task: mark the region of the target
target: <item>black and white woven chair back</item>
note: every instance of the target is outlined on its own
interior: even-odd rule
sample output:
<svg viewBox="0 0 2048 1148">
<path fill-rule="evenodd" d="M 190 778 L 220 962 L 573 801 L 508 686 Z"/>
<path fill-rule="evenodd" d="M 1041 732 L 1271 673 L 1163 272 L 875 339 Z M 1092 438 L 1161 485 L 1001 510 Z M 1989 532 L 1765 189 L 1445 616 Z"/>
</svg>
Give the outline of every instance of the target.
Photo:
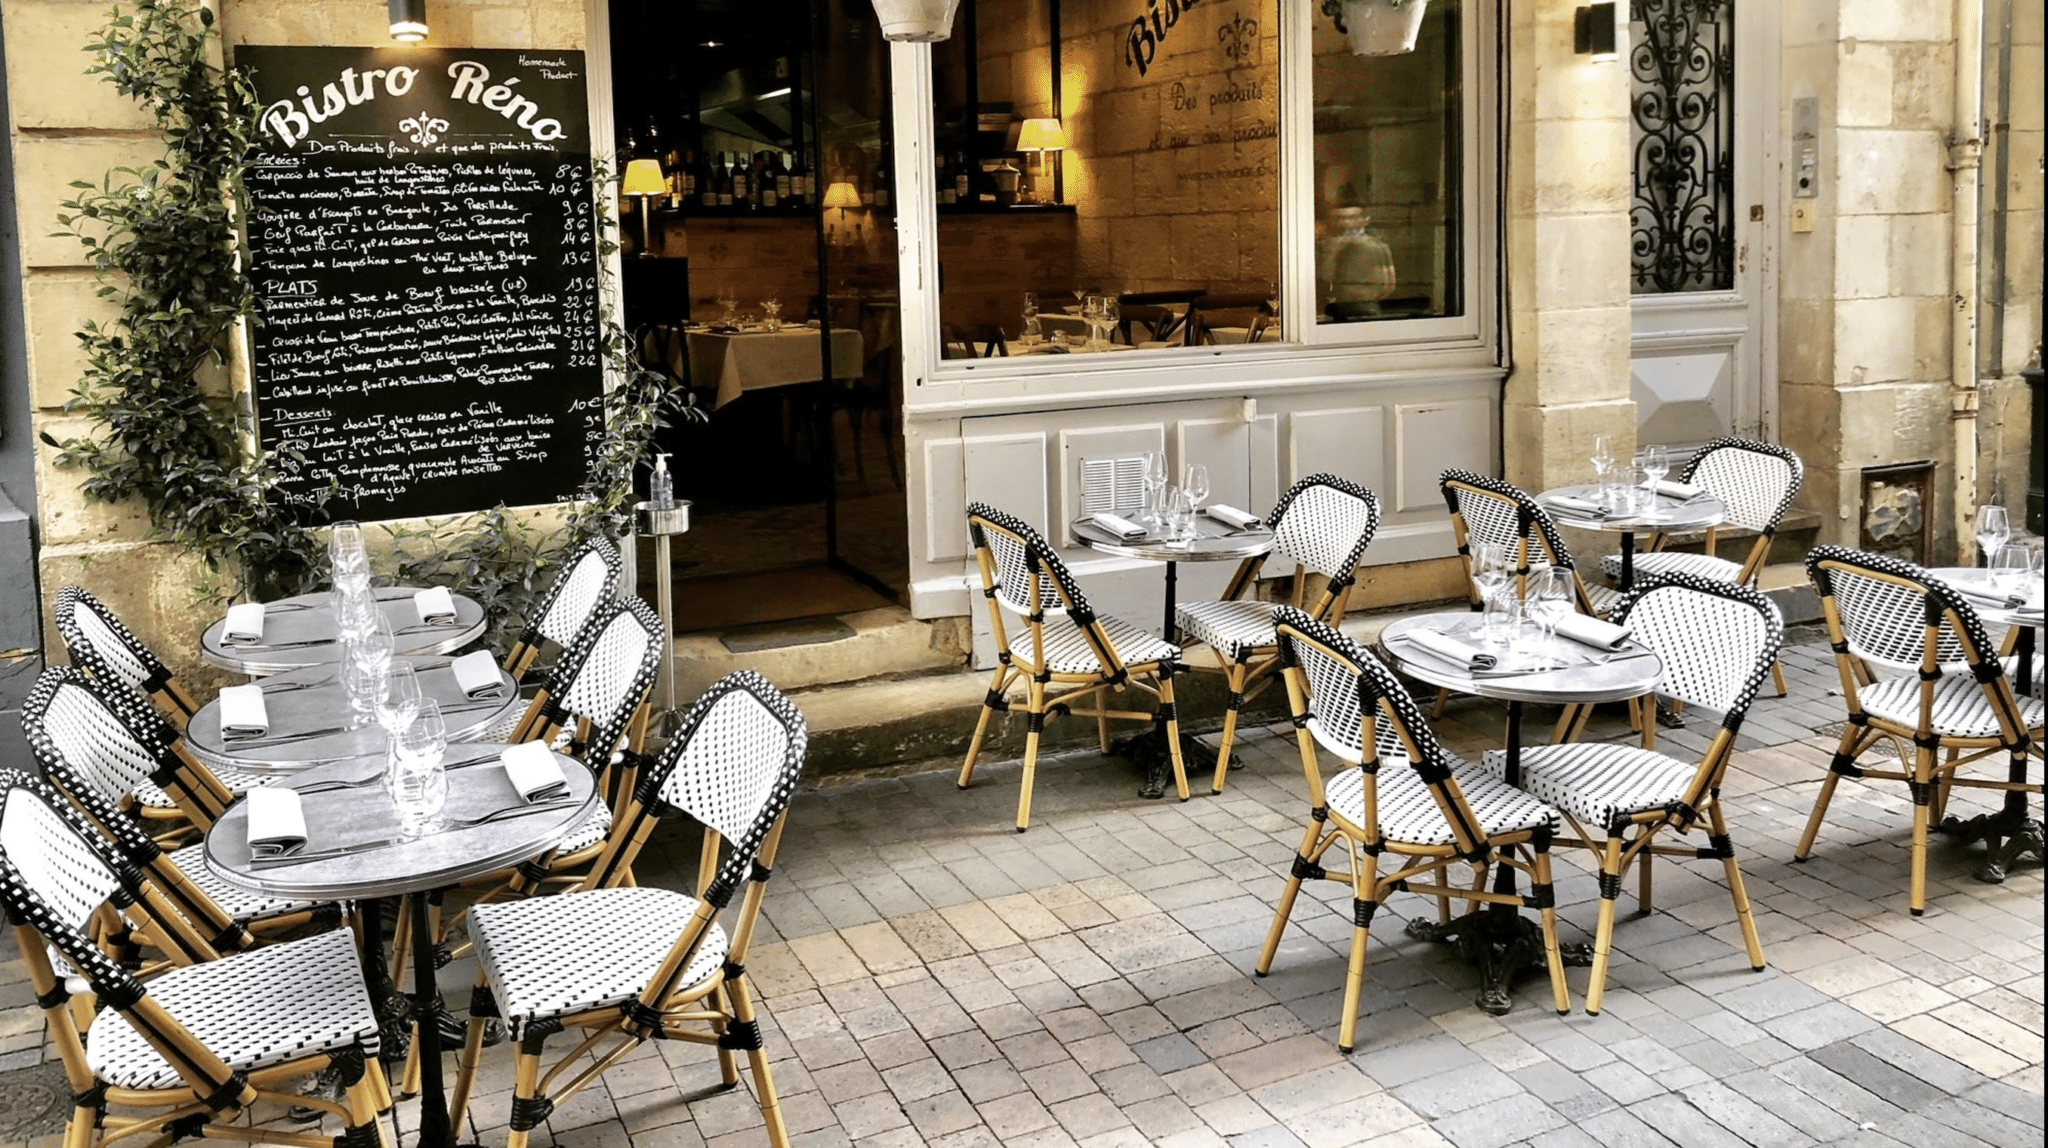
<svg viewBox="0 0 2048 1148">
<path fill-rule="evenodd" d="M 619 582 L 622 560 L 618 550 L 611 541 L 600 535 L 589 538 L 568 561 L 529 625 L 528 641 L 535 644 L 544 637 L 565 648 L 569 646 L 598 607 L 613 595 Z"/>
<path fill-rule="evenodd" d="M 1451 766 L 1423 715 L 1391 669 L 1334 627 L 1313 619 L 1298 609 L 1284 605 L 1275 612 L 1284 657 L 1304 671 L 1309 687 L 1309 729 L 1320 745 L 1348 762 L 1360 762 L 1364 755 L 1364 723 L 1367 710 L 1374 710 L 1376 760 L 1411 762 L 1410 743 L 1421 756 L 1428 774 Z M 1294 633 L 1310 640 L 1295 641 Z"/>
<path fill-rule="evenodd" d="M 96 683 L 70 667 L 48 667 L 38 680 L 22 709 L 22 725 L 34 755 L 48 767 L 60 760 L 69 776 L 77 778 L 107 802 L 119 802 L 142 782 L 152 778 L 165 764 L 173 737 L 162 717 L 144 699 L 121 686 Z"/>
<path fill-rule="evenodd" d="M 1273 511 L 1274 551 L 1314 573 L 1332 579 L 1349 578 L 1376 532 L 1380 518 L 1379 502 L 1372 491 L 1333 474 L 1317 473 L 1301 480 L 1288 490 Z"/>
<path fill-rule="evenodd" d="M 1769 674 L 1782 642 L 1783 622 L 1776 605 L 1758 592 L 1734 584 L 1672 572 L 1634 590 L 1617 609 L 1614 621 L 1629 626 L 1635 638 L 1658 654 L 1664 666 L 1656 692 L 1714 712 L 1738 718 L 1744 714 Z"/>
<path fill-rule="evenodd" d="M 745 880 L 766 836 L 789 805 L 804 765 L 808 738 L 807 723 L 794 704 L 759 673 L 744 669 L 718 681 L 687 711 L 676 734 L 641 784 L 657 792 L 662 804 L 687 814 L 722 835 L 731 848 L 705 898 L 718 906 Z"/>
<path fill-rule="evenodd" d="M 1803 463 L 1797 454 L 1784 447 L 1730 436 L 1712 441 L 1698 451 L 1681 474 L 1682 481 L 1702 487 L 1724 503 L 1727 509 L 1726 524 L 1757 531 L 1774 530 L 1803 483 Z"/>
<path fill-rule="evenodd" d="M 72 661 L 101 681 L 116 683 L 146 693 L 160 689 L 171 677 L 171 671 L 96 596 L 80 587 L 68 586 L 60 590 L 56 607 L 56 622 Z"/>
<path fill-rule="evenodd" d="M 1945 584 L 1914 564 L 1854 549 L 1830 545 L 1813 548 L 1805 559 L 1809 576 L 1822 598 L 1832 598 L 1850 652 L 1861 659 L 1898 670 L 1917 671 L 1923 662 L 1930 609 L 1938 612 L 1937 659 L 1942 666 L 1955 667 L 1983 663 L 1994 649 L 1972 606 Z M 1958 632 L 1954 619 L 1962 620 L 1963 630 Z"/>
<path fill-rule="evenodd" d="M 1526 492 L 1501 480 L 1456 468 L 1442 472 L 1439 484 L 1450 512 L 1463 518 L 1466 529 L 1466 553 L 1473 544 L 1496 543 L 1512 550 L 1523 540 L 1526 520 L 1530 545 L 1528 561 L 1548 561 L 1555 566 L 1573 567 L 1573 559 L 1551 517 Z"/>
<path fill-rule="evenodd" d="M 979 501 L 969 506 L 970 533 L 976 546 L 988 548 L 997 569 L 997 581 L 993 589 L 997 601 L 1012 612 L 1027 617 L 1048 609 L 1063 609 L 1069 601 L 1077 611 L 1087 606 L 1078 584 L 1054 550 L 1034 528 L 1014 516 Z M 1033 585 L 1041 585 L 1041 602 L 1035 606 L 1030 600 Z M 1042 581 L 1033 576 L 1041 571 L 1045 576 Z M 997 529 L 983 529 L 983 522 Z"/>
<path fill-rule="evenodd" d="M 660 667 L 662 624 L 652 608 L 638 598 L 622 598 L 601 604 L 563 661 L 559 687 L 547 703 L 560 715 L 573 715 L 588 720 L 593 727 L 590 745 L 596 752 L 589 764 L 598 767 L 622 739 L 635 710 L 651 688 Z"/>
<path fill-rule="evenodd" d="M 11 876 L 33 893 L 55 924 L 82 937 L 93 915 L 109 903 L 121 908 L 133 903 L 133 891 L 139 882 L 131 864 L 114 854 L 109 845 L 48 784 L 19 770 L 0 770 L 0 854 L 13 869 Z M 45 938 L 55 944 L 60 937 L 46 931 Z M 58 945 L 68 960 L 72 955 L 67 947 Z"/>
</svg>

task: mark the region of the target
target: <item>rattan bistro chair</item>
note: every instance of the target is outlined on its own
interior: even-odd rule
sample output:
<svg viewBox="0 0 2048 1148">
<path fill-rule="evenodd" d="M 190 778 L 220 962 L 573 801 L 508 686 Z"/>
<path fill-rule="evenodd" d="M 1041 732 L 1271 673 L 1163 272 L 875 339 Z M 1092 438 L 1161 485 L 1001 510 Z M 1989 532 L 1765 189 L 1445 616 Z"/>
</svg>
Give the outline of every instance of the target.
<svg viewBox="0 0 2048 1148">
<path fill-rule="evenodd" d="M 1803 483 L 1803 463 L 1797 454 L 1782 446 L 1729 436 L 1711 442 L 1696 452 L 1678 476 L 1680 481 L 1698 486 L 1722 501 L 1727 510 L 1726 525 L 1754 531 L 1758 534 L 1748 553 L 1740 563 L 1716 555 L 1719 527 L 1708 528 L 1702 554 L 1666 550 L 1667 537 L 1658 533 L 1632 560 L 1636 577 L 1657 577 L 1677 572 L 1754 588 L 1768 557 L 1779 524 Z M 1611 579 L 1619 579 L 1622 562 L 1617 554 L 1601 558 L 1602 572 Z M 1781 668 L 1774 663 L 1772 670 L 1777 696 L 1787 693 Z"/>
<path fill-rule="evenodd" d="M 1723 714 L 1721 725 L 1699 761 L 1691 765 L 1648 748 L 1606 743 L 1575 743 L 1525 747 L 1519 754 L 1519 776 L 1508 777 L 1505 751 L 1489 750 L 1481 760 L 1487 772 L 1549 803 L 1565 817 L 1574 836 L 1560 841 L 1590 849 L 1598 863 L 1601 900 L 1586 1008 L 1590 1015 L 1601 1011 L 1622 881 L 1631 865 L 1639 865 L 1639 910 L 1650 912 L 1654 854 L 1722 861 L 1752 967 L 1762 971 L 1765 959 L 1726 822 L 1720 790 L 1744 716 L 1776 658 L 1784 627 L 1776 606 L 1753 589 L 1673 571 L 1657 582 L 1640 584 L 1616 609 L 1616 621 L 1625 621 L 1639 641 L 1659 654 L 1664 668 L 1655 693 Z M 1655 844 L 1666 829 L 1681 835 L 1704 829 L 1705 847 Z M 1655 720 L 1642 722 L 1645 739 L 1655 739 Z"/>
<path fill-rule="evenodd" d="M 222 812 L 247 789 L 269 783 L 275 778 L 227 768 L 212 769 L 193 756 L 169 721 L 141 696 L 121 685 L 94 681 L 70 667 L 50 667 L 41 675 L 22 709 L 22 722 L 30 743 L 45 753 L 61 754 L 79 776 L 110 801 L 135 812 L 160 840 L 173 840 L 209 829 Z"/>
<path fill-rule="evenodd" d="M 1314 474 L 1294 484 L 1268 516 L 1275 536 L 1273 552 L 1294 562 L 1291 606 L 1305 608 L 1309 575 L 1318 576 L 1324 583 L 1308 615 L 1319 622 L 1341 619 L 1347 605 L 1357 565 L 1378 528 L 1381 509 L 1374 493 L 1345 479 L 1329 474 Z M 1178 604 L 1175 623 L 1183 640 L 1200 641 L 1215 655 L 1214 666 L 1192 661 L 1187 668 L 1198 671 L 1224 674 L 1230 691 L 1212 788 L 1219 793 L 1224 788 L 1233 741 L 1243 705 L 1271 684 L 1280 663 L 1273 613 L 1279 605 L 1254 598 L 1266 555 L 1245 559 L 1220 600 Z"/>
<path fill-rule="evenodd" d="M 117 853 L 60 808 L 63 799 L 16 771 L 0 771 L 0 893 L 50 1038 L 64 1066 L 74 1103 L 65 1139 L 66 1148 L 87 1148 L 112 1141 L 164 1144 L 194 1134 L 304 1146 L 366 1148 L 383 1143 L 377 1115 L 389 1095 L 376 1056 L 379 1024 L 365 988 L 354 934 L 344 929 L 167 970 L 145 984 L 100 950 L 85 930 L 95 915 L 120 909 L 130 896 Z M 307 1106 L 340 1117 L 346 1128 L 339 1137 L 236 1126 L 242 1115 L 258 1102 Z M 346 1091 L 340 1103 L 282 1090 L 284 1085 L 334 1067 Z M 103 1006 L 88 1020 L 71 1007 L 72 985 L 82 979 Z"/>
<path fill-rule="evenodd" d="M 592 535 L 567 560 L 558 577 L 533 612 L 524 630 L 504 659 L 503 668 L 517 683 L 523 679 L 549 642 L 565 651 L 602 604 L 614 597 L 621 574 L 622 557 L 611 541 L 600 535 Z"/>
<path fill-rule="evenodd" d="M 1476 584 L 1471 581 L 1471 546 L 1476 543 L 1500 543 L 1514 558 L 1517 578 L 1525 577 L 1532 563 L 1543 562 L 1572 571 L 1578 610 L 1601 619 L 1611 614 L 1621 599 L 1621 592 L 1602 584 L 1587 582 L 1580 573 L 1552 518 L 1526 492 L 1501 480 L 1458 469 L 1448 469 L 1440 477 L 1440 487 L 1452 519 L 1457 548 L 1467 576 L 1468 594 L 1474 609 L 1482 607 Z"/>
<path fill-rule="evenodd" d="M 75 585 L 60 589 L 56 606 L 56 623 L 71 660 L 101 682 L 126 686 L 152 699 L 181 731 L 200 706 L 174 679 L 172 671 L 93 594 Z"/>
<path fill-rule="evenodd" d="M 1905 780 L 1914 804 L 1910 889 L 1910 913 L 1925 912 L 1928 832 L 1954 786 L 2041 794 L 2042 783 L 2027 781 L 2030 757 L 2042 756 L 2043 701 L 2016 696 L 2004 666 L 1971 605 L 1950 586 L 1915 565 L 1843 547 L 1822 545 L 1809 552 L 1805 566 L 1820 597 L 1838 667 L 1849 718 L 1793 859 L 1803 862 L 1809 855 L 1831 800 L 1842 777 Z M 1906 770 L 1880 770 L 1858 765 L 1858 758 L 1880 738 L 1889 738 Z M 2009 763 L 2006 777 L 1995 779 L 1962 776 L 1962 767 L 2002 752 Z M 1898 675 L 1880 680 L 1878 667 Z"/>
<path fill-rule="evenodd" d="M 1164 720 L 1171 766 L 1181 801 L 1189 797 L 1174 703 L 1173 678 L 1181 651 L 1178 646 L 1126 621 L 1096 614 L 1062 560 L 1034 528 L 1004 512 L 977 501 L 968 508 L 969 528 L 986 598 L 999 661 L 957 782 L 967 788 L 994 712 L 1010 708 L 1004 692 L 1021 678 L 1026 690 L 1027 732 L 1016 827 L 1019 833 L 1027 830 L 1041 733 L 1048 715 L 1057 712 L 1096 717 L 1102 750 L 1109 749 L 1108 719 Z M 1159 714 L 1107 709 L 1109 690 L 1129 687 L 1152 693 L 1158 698 Z M 1026 641 L 1012 641 L 1011 618 L 1021 623 Z M 1095 709 L 1073 709 L 1071 705 L 1091 699 Z M 1065 621 L 1047 618 L 1048 610 L 1066 613 Z"/>
<path fill-rule="evenodd" d="M 1405 891 L 1434 896 L 1446 918 L 1450 899 L 1537 908 L 1556 1009 L 1568 1013 L 1570 1004 L 1555 927 L 1549 849 L 1559 815 L 1542 801 L 1487 775 L 1443 749 L 1393 672 L 1334 628 L 1289 607 L 1278 611 L 1278 635 L 1312 812 L 1255 972 L 1269 973 L 1303 880 L 1328 879 L 1351 885 L 1353 931 L 1339 1038 L 1340 1051 L 1353 1051 L 1371 920 L 1390 892 Z M 1529 896 L 1488 890 L 1485 875 L 1494 864 L 1508 865 L 1531 879 Z M 1345 764 L 1326 784 L 1318 756 L 1319 745 Z M 1340 841 L 1348 857 L 1344 870 L 1325 870 L 1322 859 Z M 1468 888 L 1453 884 L 1449 871 L 1458 864 L 1471 865 L 1478 879 Z"/>
<path fill-rule="evenodd" d="M 715 1046 L 726 1085 L 738 1084 L 737 1051 L 747 1054 L 771 1144 L 789 1144 L 744 965 L 790 801 L 803 767 L 807 740 L 805 722 L 792 704 L 757 674 L 745 670 L 716 683 L 686 714 L 679 732 L 642 774 L 603 859 L 574 892 L 473 908 L 471 924 L 480 969 L 452 1108 L 458 1122 L 472 1094 L 488 1018 L 503 1018 L 517 1054 L 508 1148 L 525 1148 L 532 1130 L 560 1104 L 649 1039 L 686 1040 Z M 685 813 L 704 827 L 697 895 L 660 888 L 609 886 L 661 817 Z M 543 1076 L 540 1063 L 545 1040 L 563 1030 L 580 1030 L 584 1039 Z"/>
</svg>

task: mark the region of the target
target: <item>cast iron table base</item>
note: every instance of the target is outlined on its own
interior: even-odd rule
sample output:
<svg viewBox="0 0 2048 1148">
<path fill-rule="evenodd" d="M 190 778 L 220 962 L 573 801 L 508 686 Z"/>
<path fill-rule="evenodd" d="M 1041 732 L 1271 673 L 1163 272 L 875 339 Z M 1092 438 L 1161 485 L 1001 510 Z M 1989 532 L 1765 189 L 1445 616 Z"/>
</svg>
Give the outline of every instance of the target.
<svg viewBox="0 0 2048 1148">
<path fill-rule="evenodd" d="M 2048 859 L 2048 850 L 2044 850 L 2043 821 L 2028 815 L 2026 793 L 2017 789 L 2007 791 L 2002 810 L 1994 815 L 1979 815 L 1965 820 L 1949 815 L 1938 825 L 1936 830 L 1966 844 L 1981 840 L 1987 843 L 1986 861 L 1973 875 L 1979 882 L 1997 884 L 2004 882 L 2011 867 L 2022 857 L 2032 855 L 2037 861 Z M 2023 698 L 2031 692 L 2036 639 L 2032 626 L 2020 626 L 2013 649 L 2015 659 L 2014 692 Z M 2024 759 L 2009 770 L 2009 781 L 2024 785 L 2028 768 Z"/>
<path fill-rule="evenodd" d="M 1409 938 L 1456 945 L 1461 957 L 1479 972 L 1481 982 L 1475 1006 L 1493 1016 L 1505 1015 L 1513 1008 L 1512 989 L 1515 978 L 1526 969 L 1548 970 L 1540 928 L 1509 903 L 1488 904 L 1446 923 L 1413 920 L 1404 929 Z M 1590 944 L 1560 944 L 1562 963 L 1568 967 L 1587 967 L 1593 963 Z M 1497 861 L 1494 892 L 1512 895 L 1515 891 L 1515 869 Z"/>
</svg>

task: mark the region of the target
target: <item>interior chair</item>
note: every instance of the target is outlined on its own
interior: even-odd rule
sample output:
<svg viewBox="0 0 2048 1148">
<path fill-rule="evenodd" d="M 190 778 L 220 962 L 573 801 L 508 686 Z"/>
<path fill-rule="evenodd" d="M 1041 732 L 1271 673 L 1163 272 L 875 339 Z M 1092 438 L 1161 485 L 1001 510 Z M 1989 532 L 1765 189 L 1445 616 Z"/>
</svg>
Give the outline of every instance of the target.
<svg viewBox="0 0 2048 1148">
<path fill-rule="evenodd" d="M 1108 720 L 1164 721 L 1172 771 L 1181 801 L 1189 799 L 1172 684 L 1180 648 L 1136 625 L 1096 613 L 1062 560 L 1032 526 L 987 504 L 976 502 L 967 509 L 970 530 L 999 660 L 957 783 L 967 788 L 994 713 L 1010 708 L 1005 691 L 1020 679 L 1025 687 L 1027 730 L 1016 826 L 1019 833 L 1027 830 L 1040 740 L 1047 716 L 1058 712 L 1096 718 L 1102 751 L 1109 751 Z M 1159 713 L 1108 709 L 1108 691 L 1137 688 L 1158 698 Z M 1010 636 L 1013 617 L 1022 631 L 1017 641 Z M 1067 620 L 1047 619 L 1048 611 L 1064 612 Z M 1090 702 L 1094 708 L 1077 709 L 1074 704 Z"/>
<path fill-rule="evenodd" d="M 103 682 L 118 683 L 152 699 L 180 730 L 200 706 L 174 679 L 173 672 L 92 593 L 75 585 L 60 589 L 56 605 L 56 623 L 72 662 Z"/>
<path fill-rule="evenodd" d="M 615 544 L 600 534 L 591 535 L 567 557 L 554 582 L 530 614 L 524 629 L 505 657 L 502 668 L 517 682 L 521 682 L 549 643 L 566 650 L 599 606 L 616 594 L 622 572 L 622 558 Z"/>
<path fill-rule="evenodd" d="M 1623 879 L 1632 865 L 1639 867 L 1638 911 L 1652 910 L 1652 861 L 1656 855 L 1722 861 L 1752 968 L 1761 972 L 1765 959 L 1725 817 L 1720 789 L 1746 712 L 1778 655 L 1784 625 L 1776 607 L 1756 590 L 1675 570 L 1640 586 L 1619 604 L 1614 620 L 1629 625 L 1636 640 L 1659 654 L 1663 669 L 1654 693 L 1722 714 L 1721 725 L 1697 763 L 1688 763 L 1655 751 L 1656 721 L 1640 721 L 1646 747 L 1607 743 L 1576 743 L 1526 747 L 1520 751 L 1517 776 L 1509 776 L 1505 751 L 1489 750 L 1482 759 L 1486 772 L 1541 799 L 1562 813 L 1573 836 L 1558 840 L 1590 850 L 1599 868 L 1600 905 L 1586 1012 L 1601 1012 Z M 1704 832 L 1702 847 L 1656 843 L 1665 830 L 1682 836 Z"/>
<path fill-rule="evenodd" d="M 472 1096 L 488 1020 L 501 1019 L 509 1028 L 516 1060 L 508 1147 L 525 1148 L 533 1131 L 555 1108 L 650 1039 L 683 1040 L 715 1046 L 726 1086 L 739 1084 L 735 1053 L 746 1053 L 771 1144 L 789 1144 L 744 965 L 793 793 L 803 768 L 808 730 L 794 706 L 755 672 L 743 670 L 715 684 L 688 712 L 678 733 L 641 775 L 602 862 L 572 891 L 556 896 L 476 906 L 470 923 L 479 969 L 452 1105 L 458 1124 Z M 685 814 L 704 828 L 696 895 L 669 889 L 611 885 L 660 819 Z M 567 1029 L 583 1039 L 543 1075 L 540 1064 L 546 1039 Z"/>
<path fill-rule="evenodd" d="M 1003 331 L 998 325 L 989 324 L 976 327 L 949 323 L 946 327 L 946 340 L 944 358 L 962 359 L 1008 357 L 1007 345 Z"/>
<path fill-rule="evenodd" d="M 2041 794 L 2042 783 L 2029 780 L 2029 757 L 2042 757 L 2043 701 L 2016 696 L 2004 665 L 1970 604 L 1945 582 L 1909 563 L 1840 546 L 1818 546 L 1807 555 L 1806 568 L 1819 597 L 1835 654 L 1848 719 L 1793 859 L 1807 860 L 1838 784 L 1844 778 L 1904 780 L 1914 804 L 1909 905 L 1913 916 L 1925 913 L 1928 832 L 1955 787 Z M 1878 769 L 1859 764 L 1859 758 L 1880 739 L 1888 739 L 1903 769 Z M 2002 754 L 2009 765 L 2003 778 L 1965 776 L 1964 766 Z"/>
<path fill-rule="evenodd" d="M 1707 529 L 1703 554 L 1668 550 L 1666 534 L 1658 533 L 1631 560 L 1636 577 L 1682 572 L 1700 577 L 1754 587 L 1767 560 L 1779 524 L 1803 483 L 1803 464 L 1798 455 L 1783 446 L 1727 436 L 1709 443 L 1694 454 L 1678 476 L 1680 481 L 1698 486 L 1722 501 L 1728 511 L 1724 525 L 1756 531 L 1757 537 L 1740 563 L 1717 555 L 1720 526 Z M 1602 571 L 1611 579 L 1619 579 L 1622 570 L 1619 554 L 1601 558 Z M 1783 697 L 1787 692 L 1781 666 L 1772 665 L 1776 695 Z"/>
<path fill-rule="evenodd" d="M 1347 608 L 1356 568 L 1379 525 L 1380 505 L 1372 491 L 1326 472 L 1302 479 L 1287 491 L 1267 517 L 1276 537 L 1272 553 L 1294 562 L 1290 604 L 1318 622 L 1338 622 Z M 1212 653 L 1215 663 L 1189 662 L 1189 670 L 1224 674 L 1229 691 L 1212 790 L 1219 793 L 1224 788 L 1232 746 L 1243 705 L 1271 685 L 1281 664 L 1274 615 L 1278 605 L 1255 597 L 1266 554 L 1242 561 L 1221 600 L 1178 603 L 1175 623 L 1183 642 L 1202 642 Z M 1323 583 L 1310 608 L 1306 603 L 1311 574 Z"/>
<path fill-rule="evenodd" d="M 116 1141 L 164 1144 L 193 1135 L 322 1148 L 384 1144 L 378 1113 L 389 1095 L 377 1057 L 378 1021 L 368 996 L 352 930 L 342 929 L 167 970 L 145 983 L 101 951 L 86 931 L 95 915 L 116 911 L 134 895 L 118 853 L 68 814 L 61 797 L 17 771 L 0 771 L 0 894 L 73 1098 L 65 1145 L 80 1148 Z M 238 1125 L 243 1115 L 258 1103 L 309 1107 L 338 1117 L 346 1127 L 340 1137 Z M 332 1067 L 345 1090 L 339 1102 L 287 1090 L 289 1085 Z M 81 979 L 103 1006 L 87 1019 L 70 1005 L 74 987 Z"/>
<path fill-rule="evenodd" d="M 898 343 L 899 308 L 863 299 L 858 304 L 855 321 L 863 343 L 863 364 L 860 379 L 846 381 L 834 391 L 838 404 L 846 410 L 852 435 L 856 478 L 865 483 L 864 427 L 868 413 L 872 412 L 884 447 L 885 465 L 896 488 L 903 489 L 903 478 L 899 444 L 900 374 L 893 369 L 893 353 Z"/>
<path fill-rule="evenodd" d="M 1247 329 L 1247 342 L 1256 342 L 1273 318 L 1269 296 L 1263 293 L 1218 293 L 1206 292 L 1189 304 L 1187 342 L 1191 345 L 1208 345 L 1214 342 L 1209 329 L 1216 327 L 1243 327 Z"/>
<path fill-rule="evenodd" d="M 1562 1015 L 1571 1008 L 1555 926 L 1549 848 L 1559 824 L 1557 812 L 1535 797 L 1499 781 L 1442 748 L 1393 671 L 1332 627 L 1288 606 L 1277 613 L 1277 631 L 1311 811 L 1256 969 L 1260 977 L 1269 974 L 1304 880 L 1332 880 L 1350 885 L 1352 933 L 1338 1045 L 1345 1054 L 1354 1050 L 1371 920 L 1390 893 L 1401 890 L 1435 897 L 1446 921 L 1450 901 L 1537 909 L 1556 1010 Z M 1508 866 L 1531 880 L 1529 895 L 1487 889 L 1486 875 L 1495 864 Z M 1343 869 L 1327 869 L 1323 858 L 1340 841 L 1347 859 Z M 1343 764 L 1325 783 L 1318 746 Z M 1474 880 L 1468 888 L 1454 884 L 1452 870 L 1470 865 Z"/>
<path fill-rule="evenodd" d="M 1136 346 L 1148 342 L 1177 344 L 1186 327 L 1186 316 L 1162 305 L 1120 304 L 1117 334 L 1125 345 Z"/>
<path fill-rule="evenodd" d="M 271 783 L 275 777 L 227 768 L 213 769 L 193 756 L 172 724 L 142 696 L 120 685 L 95 681 L 72 667 L 46 668 L 23 705 L 22 724 L 30 743 L 45 753 L 62 756 L 80 780 L 124 810 L 130 810 L 166 845 L 205 831 L 246 789 Z"/>
</svg>

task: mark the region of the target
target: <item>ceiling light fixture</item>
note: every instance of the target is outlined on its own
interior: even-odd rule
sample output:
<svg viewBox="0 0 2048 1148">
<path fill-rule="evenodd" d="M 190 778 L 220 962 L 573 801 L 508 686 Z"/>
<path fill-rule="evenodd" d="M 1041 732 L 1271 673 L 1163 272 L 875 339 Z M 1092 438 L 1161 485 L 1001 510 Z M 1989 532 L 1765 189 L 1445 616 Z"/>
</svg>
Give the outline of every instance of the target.
<svg viewBox="0 0 2048 1148">
<path fill-rule="evenodd" d="M 418 43 L 425 40 L 430 34 L 425 0 L 388 0 L 389 30 L 393 40 L 403 43 Z"/>
</svg>

